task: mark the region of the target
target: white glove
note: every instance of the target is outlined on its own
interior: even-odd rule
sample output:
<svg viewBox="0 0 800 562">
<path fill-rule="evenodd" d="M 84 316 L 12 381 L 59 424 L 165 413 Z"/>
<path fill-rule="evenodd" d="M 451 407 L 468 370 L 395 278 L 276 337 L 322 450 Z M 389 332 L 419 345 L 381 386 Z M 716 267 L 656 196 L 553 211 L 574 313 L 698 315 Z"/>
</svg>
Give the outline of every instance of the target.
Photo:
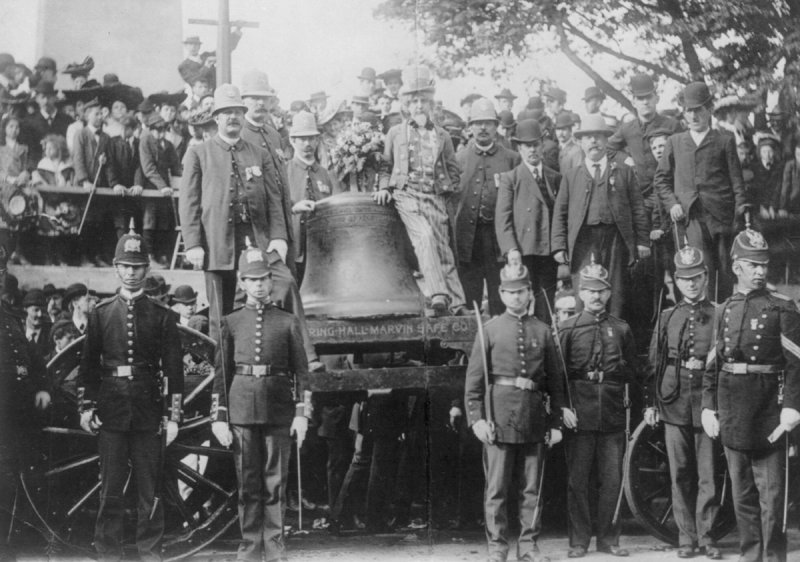
<svg viewBox="0 0 800 562">
<path fill-rule="evenodd" d="M 450 423 L 451 427 L 455 427 L 456 419 L 462 416 L 464 414 L 460 408 L 454 406 L 450 409 L 449 413 Z"/>
<path fill-rule="evenodd" d="M 266 250 L 266 253 L 269 253 L 273 251 L 277 252 L 284 263 L 286 262 L 286 258 L 288 251 L 288 245 L 286 241 L 282 239 L 275 239 L 271 240 Z"/>
<path fill-rule="evenodd" d="M 233 437 L 228 422 L 216 421 L 212 423 L 212 432 L 221 445 L 227 448 L 232 444 Z"/>
<path fill-rule="evenodd" d="M 88 411 L 84 411 L 81 415 L 80 424 L 81 428 L 88 433 L 96 434 L 99 427 L 103 424 L 94 414 L 93 409 Z"/>
<path fill-rule="evenodd" d="M 313 212 L 315 208 L 315 202 L 311 200 L 301 200 L 294 204 L 292 208 L 292 213 L 297 214 L 307 212 Z"/>
<path fill-rule="evenodd" d="M 186 259 L 192 264 L 195 269 L 202 269 L 204 262 L 205 253 L 204 249 L 200 246 L 195 246 L 195 247 L 188 249 L 185 254 Z"/>
<path fill-rule="evenodd" d="M 167 447 L 175 440 L 178 435 L 179 431 L 179 427 L 177 422 L 173 421 L 168 421 L 166 429 L 166 445 Z"/>
<path fill-rule="evenodd" d="M 577 428 L 578 421 L 577 416 L 573 410 L 569 408 L 562 408 L 562 413 L 564 424 L 567 428 L 572 429 Z"/>
<path fill-rule="evenodd" d="M 670 209 L 670 215 L 671 219 L 675 222 L 679 222 L 683 220 L 685 216 L 682 206 L 679 204 L 674 204 Z"/>
<path fill-rule="evenodd" d="M 800 413 L 798 410 L 791 408 L 782 408 L 780 416 L 780 423 L 776 429 L 768 436 L 768 442 L 773 443 L 776 441 L 785 433 L 791 432 L 800 422 Z"/>
<path fill-rule="evenodd" d="M 659 415 L 657 409 L 653 407 L 648 407 L 644 413 L 644 420 L 646 424 L 652 427 L 658 423 L 659 419 Z"/>
<path fill-rule="evenodd" d="M 701 415 L 701 420 L 703 428 L 709 437 L 713 439 L 718 437 L 720 429 L 719 426 L 719 421 L 715 412 L 708 409 L 703 409 Z"/>
<path fill-rule="evenodd" d="M 494 444 L 495 434 L 493 429 L 486 420 L 481 419 L 474 423 L 472 427 L 473 432 L 480 441 L 486 444 Z"/>
<path fill-rule="evenodd" d="M 301 447 L 305 439 L 308 428 L 308 419 L 303 416 L 295 416 L 292 422 L 290 430 L 290 435 L 296 435 L 298 447 Z"/>
<path fill-rule="evenodd" d="M 563 433 L 558 429 L 553 428 L 549 430 L 548 446 L 553 447 L 551 446 L 555 445 L 559 443 L 563 440 Z"/>
<path fill-rule="evenodd" d="M 51 401 L 51 395 L 46 391 L 39 391 L 35 396 L 35 405 L 38 410 L 45 410 L 49 405 Z"/>
</svg>

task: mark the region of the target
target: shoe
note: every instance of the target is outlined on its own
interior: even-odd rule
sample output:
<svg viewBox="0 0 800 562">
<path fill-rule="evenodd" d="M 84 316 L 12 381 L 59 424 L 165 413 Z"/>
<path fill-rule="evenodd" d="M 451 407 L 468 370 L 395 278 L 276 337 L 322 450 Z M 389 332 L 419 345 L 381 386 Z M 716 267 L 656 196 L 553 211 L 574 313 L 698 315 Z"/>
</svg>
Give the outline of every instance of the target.
<svg viewBox="0 0 800 562">
<path fill-rule="evenodd" d="M 695 553 L 695 547 L 688 545 L 683 545 L 678 548 L 676 552 L 677 557 L 685 559 L 694 557 Z"/>
<path fill-rule="evenodd" d="M 711 545 L 707 545 L 705 548 L 705 556 L 710 559 L 715 560 L 719 560 L 723 558 L 721 551 L 718 547 Z"/>
<path fill-rule="evenodd" d="M 326 372 L 326 365 L 317 359 L 308 361 L 308 371 L 315 373 Z"/>
<path fill-rule="evenodd" d="M 434 312 L 434 316 L 439 317 L 447 315 L 449 311 L 447 295 L 438 294 L 433 296 L 431 300 L 431 307 Z"/>
<path fill-rule="evenodd" d="M 541 555 L 540 553 L 534 552 L 529 552 L 519 557 L 518 556 L 518 561 L 523 562 L 550 562 L 549 557 Z"/>
<path fill-rule="evenodd" d="M 585 556 L 587 551 L 586 547 L 580 546 L 576 546 L 574 547 L 570 547 L 567 554 L 567 558 L 581 558 Z"/>
<path fill-rule="evenodd" d="M 341 536 L 341 523 L 337 520 L 329 520 L 327 528 L 328 533 L 334 536 Z"/>
<path fill-rule="evenodd" d="M 597 550 L 599 552 L 610 554 L 614 556 L 623 557 L 629 556 L 629 551 L 623 548 L 616 545 L 609 545 L 604 547 L 598 547 Z"/>
<path fill-rule="evenodd" d="M 488 557 L 487 562 L 506 562 L 507 558 L 507 555 L 501 552 L 495 552 L 490 554 L 489 559 Z"/>
</svg>

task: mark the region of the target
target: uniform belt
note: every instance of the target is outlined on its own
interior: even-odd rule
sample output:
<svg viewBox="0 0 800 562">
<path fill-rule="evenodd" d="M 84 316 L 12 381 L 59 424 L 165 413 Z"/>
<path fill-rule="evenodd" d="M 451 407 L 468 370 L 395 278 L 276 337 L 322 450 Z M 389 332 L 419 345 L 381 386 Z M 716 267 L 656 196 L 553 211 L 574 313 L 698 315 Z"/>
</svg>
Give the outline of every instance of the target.
<svg viewBox="0 0 800 562">
<path fill-rule="evenodd" d="M 685 360 L 678 361 L 676 358 L 672 358 L 668 359 L 668 365 L 674 366 L 679 363 L 681 367 L 691 370 L 705 370 L 705 361 L 698 358 L 692 357 L 692 358 Z"/>
<path fill-rule="evenodd" d="M 523 377 L 519 377 L 500 375 L 493 375 L 493 384 L 501 386 L 509 386 L 518 388 L 532 392 L 539 390 L 539 384 L 533 380 Z"/>
<path fill-rule="evenodd" d="M 125 366 L 106 368 L 105 370 L 106 376 L 117 378 L 132 378 L 135 376 L 149 376 L 153 374 L 154 369 L 148 366 L 123 365 Z"/>
<path fill-rule="evenodd" d="M 604 380 L 604 371 L 598 370 L 594 370 L 586 373 L 586 379 L 593 382 L 602 383 Z"/>
<path fill-rule="evenodd" d="M 257 377 L 276 376 L 286 376 L 288 369 L 284 368 L 275 367 L 269 364 L 254 365 L 248 364 L 237 364 L 235 368 L 235 374 L 240 375 Z"/>
<path fill-rule="evenodd" d="M 769 365 L 762 365 L 742 363 L 724 362 L 721 367 L 721 371 L 732 374 L 761 374 L 780 373 L 784 371 L 784 366 L 775 364 Z"/>
</svg>

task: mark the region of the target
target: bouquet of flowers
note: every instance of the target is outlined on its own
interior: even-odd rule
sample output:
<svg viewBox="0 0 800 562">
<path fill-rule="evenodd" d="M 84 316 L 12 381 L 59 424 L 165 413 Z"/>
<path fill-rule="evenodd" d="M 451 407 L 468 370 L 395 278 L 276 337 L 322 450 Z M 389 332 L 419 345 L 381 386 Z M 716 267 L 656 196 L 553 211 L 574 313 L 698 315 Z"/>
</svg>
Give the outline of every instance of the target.
<svg viewBox="0 0 800 562">
<path fill-rule="evenodd" d="M 332 160 L 337 178 L 342 181 L 349 177 L 350 190 L 365 191 L 370 178 L 376 174 L 384 146 L 384 138 L 382 133 L 374 129 L 369 122 L 358 122 L 346 127 L 337 137 L 335 147 L 332 153 Z"/>
</svg>

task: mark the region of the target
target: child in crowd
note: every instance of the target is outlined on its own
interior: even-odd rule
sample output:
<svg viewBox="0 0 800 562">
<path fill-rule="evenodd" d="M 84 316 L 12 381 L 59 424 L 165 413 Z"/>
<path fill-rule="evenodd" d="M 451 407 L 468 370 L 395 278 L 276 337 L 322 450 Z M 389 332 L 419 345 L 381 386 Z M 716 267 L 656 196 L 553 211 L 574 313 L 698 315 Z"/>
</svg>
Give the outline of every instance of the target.
<svg viewBox="0 0 800 562">
<path fill-rule="evenodd" d="M 19 117 L 10 117 L 5 123 L 4 131 L 5 135 L 5 141 L 0 147 L 0 245 L 4 246 L 14 263 L 28 263 L 17 246 L 20 225 L 16 215 L 12 213 L 9 204 L 12 198 L 16 198 L 22 187 L 26 185 L 30 177 L 26 169 L 28 153 L 28 148 L 18 142 L 21 127 Z"/>
</svg>

